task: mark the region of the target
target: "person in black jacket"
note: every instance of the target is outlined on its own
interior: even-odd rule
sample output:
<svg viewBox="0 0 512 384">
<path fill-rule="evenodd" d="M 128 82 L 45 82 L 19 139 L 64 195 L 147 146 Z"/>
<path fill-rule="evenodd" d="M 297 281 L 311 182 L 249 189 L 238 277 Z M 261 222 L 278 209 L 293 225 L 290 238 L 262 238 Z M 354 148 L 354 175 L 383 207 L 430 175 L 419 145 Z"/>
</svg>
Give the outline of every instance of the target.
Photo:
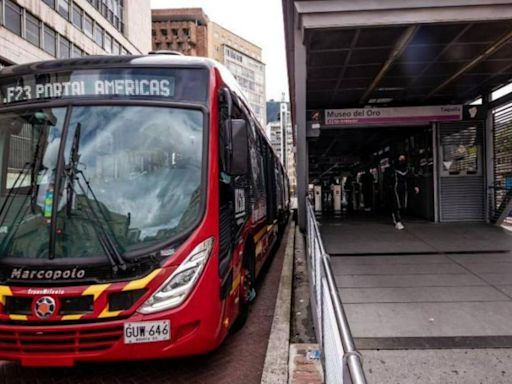
<svg viewBox="0 0 512 384">
<path fill-rule="evenodd" d="M 409 191 L 413 190 L 417 195 L 420 191 L 416 183 L 416 177 L 413 171 L 409 166 L 405 155 L 401 154 L 398 158 L 398 162 L 394 165 L 386 169 L 385 173 L 388 199 L 392 214 L 392 218 L 396 229 L 401 230 L 405 228 L 402 222 L 402 214 L 407 207 L 408 203 Z"/>
</svg>

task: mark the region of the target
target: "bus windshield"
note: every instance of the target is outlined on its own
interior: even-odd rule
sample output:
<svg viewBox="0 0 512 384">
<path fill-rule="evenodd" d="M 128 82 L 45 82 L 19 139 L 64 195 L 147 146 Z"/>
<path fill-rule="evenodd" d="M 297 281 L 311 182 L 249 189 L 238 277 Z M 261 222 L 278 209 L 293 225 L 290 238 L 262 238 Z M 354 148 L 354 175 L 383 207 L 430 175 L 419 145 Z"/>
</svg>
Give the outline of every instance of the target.
<svg viewBox="0 0 512 384">
<path fill-rule="evenodd" d="M 0 168 L 1 172 L 0 231 L 0 258 L 48 259 L 50 231 L 55 230 L 54 258 L 88 258 L 105 256 L 104 238 L 108 237 L 119 254 L 140 250 L 169 240 L 188 230 L 198 220 L 200 213 L 203 164 L 204 122 L 203 112 L 192 109 L 125 105 L 121 106 L 78 106 L 69 108 L 49 108 L 0 113 Z M 66 130 L 64 124 L 67 113 L 69 122 Z"/>
</svg>

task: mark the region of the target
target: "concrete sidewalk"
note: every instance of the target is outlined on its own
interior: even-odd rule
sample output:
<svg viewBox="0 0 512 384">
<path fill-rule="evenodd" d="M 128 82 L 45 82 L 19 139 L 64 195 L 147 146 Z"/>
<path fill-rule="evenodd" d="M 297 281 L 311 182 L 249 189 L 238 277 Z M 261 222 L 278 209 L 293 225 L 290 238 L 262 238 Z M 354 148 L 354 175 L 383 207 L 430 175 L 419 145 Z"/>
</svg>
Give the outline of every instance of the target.
<svg viewBox="0 0 512 384">
<path fill-rule="evenodd" d="M 320 230 L 327 252 L 332 255 L 364 255 L 423 254 L 477 252 L 499 252 L 512 250 L 512 234 L 502 228 L 482 223 L 454 223 L 438 224 L 422 221 L 417 221 L 406 222 L 406 229 L 398 232 L 388 221 L 380 220 L 341 220 L 320 221 Z"/>
<path fill-rule="evenodd" d="M 319 384 L 323 382 L 322 368 L 319 357 L 318 344 L 303 342 L 314 339 L 311 318 L 305 313 L 309 307 L 309 291 L 305 261 L 304 238 L 296 226 L 292 225 L 288 232 L 286 250 L 274 314 L 267 350 L 261 384 Z"/>
</svg>

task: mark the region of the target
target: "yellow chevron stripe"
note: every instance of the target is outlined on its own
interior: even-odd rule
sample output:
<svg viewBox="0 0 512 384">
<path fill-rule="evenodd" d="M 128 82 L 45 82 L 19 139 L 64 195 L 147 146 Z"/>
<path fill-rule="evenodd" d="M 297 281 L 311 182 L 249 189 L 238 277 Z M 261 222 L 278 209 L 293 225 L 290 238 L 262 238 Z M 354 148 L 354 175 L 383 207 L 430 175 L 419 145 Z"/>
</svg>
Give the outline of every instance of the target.
<svg viewBox="0 0 512 384">
<path fill-rule="evenodd" d="M 267 229 L 268 228 L 264 227 L 255 235 L 254 239 L 255 243 L 258 243 L 265 234 L 267 231 Z"/>
<path fill-rule="evenodd" d="M 62 316 L 61 320 L 66 321 L 74 320 L 78 320 L 81 319 L 82 315 L 78 314 L 74 315 L 68 315 Z"/>
<path fill-rule="evenodd" d="M 159 274 L 162 269 L 157 269 L 145 277 L 141 279 L 129 282 L 124 288 L 123 286 L 123 291 L 135 290 L 144 288 L 152 281 L 155 276 Z"/>
<path fill-rule="evenodd" d="M 0 286 L 0 302 L 2 305 L 5 304 L 5 296 L 12 296 L 12 292 L 9 286 Z"/>
<path fill-rule="evenodd" d="M 108 309 L 108 305 L 97 318 L 101 318 L 116 317 L 123 311 L 116 311 L 110 312 Z"/>
<path fill-rule="evenodd" d="M 109 284 L 100 284 L 98 285 L 92 285 L 87 288 L 82 294 L 84 296 L 89 295 L 93 295 L 94 297 L 94 301 L 96 301 L 99 296 L 111 285 Z"/>
<path fill-rule="evenodd" d="M 28 317 L 26 316 L 28 315 L 18 315 L 13 314 L 9 315 L 9 317 L 11 320 L 22 321 L 26 321 Z"/>
<path fill-rule="evenodd" d="M 240 284 L 241 280 L 241 276 L 239 273 L 238 275 L 235 279 L 232 284 L 232 288 L 230 292 L 230 295 L 232 295 L 236 290 Z"/>
</svg>

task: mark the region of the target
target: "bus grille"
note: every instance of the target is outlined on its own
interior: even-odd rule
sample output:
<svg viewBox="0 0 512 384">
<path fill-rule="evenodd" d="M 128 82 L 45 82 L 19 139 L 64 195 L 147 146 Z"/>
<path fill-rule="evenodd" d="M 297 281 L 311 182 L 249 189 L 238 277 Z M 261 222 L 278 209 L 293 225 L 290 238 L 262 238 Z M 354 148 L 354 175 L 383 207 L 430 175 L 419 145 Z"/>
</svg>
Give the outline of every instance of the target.
<svg viewBox="0 0 512 384">
<path fill-rule="evenodd" d="M 0 330 L 0 353 L 32 353 L 36 354 L 45 353 L 77 353 L 103 351 L 111 348 L 114 344 L 120 340 L 123 335 L 123 330 L 122 326 L 112 327 L 97 329 L 51 330 L 38 331 L 29 329 L 20 331 L 12 331 Z"/>
</svg>

